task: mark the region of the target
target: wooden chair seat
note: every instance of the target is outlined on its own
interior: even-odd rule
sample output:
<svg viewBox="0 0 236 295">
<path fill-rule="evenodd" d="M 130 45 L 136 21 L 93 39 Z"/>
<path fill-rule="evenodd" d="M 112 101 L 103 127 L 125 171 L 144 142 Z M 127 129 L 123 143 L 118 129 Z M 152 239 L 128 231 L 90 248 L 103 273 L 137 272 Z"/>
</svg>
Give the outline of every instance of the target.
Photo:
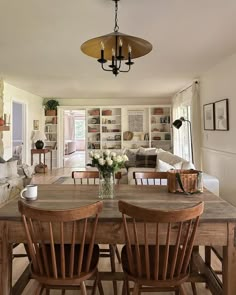
<svg viewBox="0 0 236 295">
<path fill-rule="evenodd" d="M 81 250 L 81 244 L 76 244 L 74 248 L 74 253 L 75 253 L 74 257 L 73 266 L 73 275 L 72 273 L 73 278 L 70 284 L 72 285 L 77 284 L 86 279 L 86 277 L 91 276 L 94 271 L 97 267 L 99 259 L 99 246 L 95 244 L 92 250 L 93 254 L 89 268 L 86 272 L 86 260 L 83 261 L 81 268 L 81 273 L 78 277 L 78 271 L 79 254 Z M 63 275 L 61 271 L 62 270 L 61 251 L 61 245 L 57 244 L 54 246 L 55 252 L 55 256 L 57 269 L 57 273 L 58 277 L 62 277 Z M 64 248 L 65 261 L 70 261 L 71 249 L 71 245 L 65 243 Z M 32 277 L 42 283 L 47 279 L 47 277 L 36 274 L 32 264 Z M 70 275 L 70 266 L 68 262 L 65 266 L 65 275 L 67 278 L 67 283 L 70 283 L 68 278 Z M 51 247 L 48 243 L 45 247 L 46 256 L 50 257 L 51 253 Z M 89 245 L 85 245 L 83 251 L 83 255 L 88 258 L 89 252 Z M 49 263 L 48 268 L 49 272 L 49 276 L 53 277 L 53 265 Z M 60 282 L 57 280 L 50 280 L 52 285 L 60 285 Z M 43 262 L 43 252 L 41 247 L 39 250 L 39 254 Z M 44 268 L 43 273 L 46 273 L 45 265 L 43 265 Z"/>
<path fill-rule="evenodd" d="M 151 279 L 147 280 L 147 269 L 143 266 L 140 276 L 137 271 L 138 267 L 138 263 L 136 259 L 132 262 L 137 273 L 133 274 L 130 268 L 128 263 L 127 248 L 125 245 L 122 249 L 121 258 L 123 270 L 128 276 L 134 280 L 138 277 L 140 280 L 144 281 L 146 280 L 146 283 L 145 285 L 160 285 L 160 281 L 163 279 L 162 275 L 162 271 L 165 265 L 165 246 L 161 245 L 159 248 L 159 273 L 158 278 L 155 278 L 155 259 L 152 258 L 155 257 L 156 246 L 150 244 L 148 247 L 149 262 L 150 260 L 149 271 L 150 278 Z M 172 262 L 175 258 L 175 247 L 170 245 L 169 250 L 169 256 L 166 273 L 166 276 L 170 278 Z M 146 249 L 144 245 L 139 245 L 139 249 L 141 261 L 141 265 L 145 265 L 147 260 L 145 254 Z M 188 271 L 186 274 L 178 277 L 180 281 L 187 279 L 189 275 Z M 162 283 L 163 286 L 170 286 L 170 279 Z M 131 249 L 134 254 L 136 252 L 134 244 Z M 178 259 L 175 264 L 181 263 L 178 255 Z M 182 250 L 179 246 L 179 254 L 180 256 Z"/>
</svg>

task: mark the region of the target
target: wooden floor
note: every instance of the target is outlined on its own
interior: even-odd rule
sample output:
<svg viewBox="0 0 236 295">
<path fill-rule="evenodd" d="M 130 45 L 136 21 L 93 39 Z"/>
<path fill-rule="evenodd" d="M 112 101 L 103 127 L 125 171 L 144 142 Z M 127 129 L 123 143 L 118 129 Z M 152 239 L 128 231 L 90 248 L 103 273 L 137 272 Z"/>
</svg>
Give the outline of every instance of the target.
<svg viewBox="0 0 236 295">
<path fill-rule="evenodd" d="M 39 184 L 50 184 L 57 180 L 59 177 L 66 176 L 71 176 L 71 172 L 78 169 L 74 168 L 61 168 L 59 169 L 55 169 L 45 174 L 36 174 L 33 176 L 32 183 Z M 27 264 L 27 258 L 18 258 L 13 260 L 13 284 L 17 279 L 18 277 L 24 269 Z M 32 295 L 37 294 L 37 290 L 40 288 L 37 282 L 33 280 L 31 280 L 25 289 L 22 295 Z M 110 265 L 108 258 L 101 258 L 99 264 L 99 270 L 101 271 L 110 270 Z M 197 283 L 197 291 L 199 295 L 209 295 L 212 293 L 207 289 L 205 288 L 205 284 Z M 113 295 L 112 283 L 108 282 L 102 282 L 104 290 L 104 295 Z M 185 283 L 185 289 L 187 294 L 192 295 L 191 287 L 189 283 Z M 71 295 L 80 294 L 80 291 L 73 290 L 73 291 L 68 290 L 65 295 Z M 57 290 L 51 290 L 49 295 L 61 294 L 61 291 Z M 213 259 L 213 263 L 215 267 L 219 269 L 220 267 L 218 260 Z M 121 294 L 122 287 L 122 283 L 118 281 L 118 294 Z M 167 293 L 159 292 L 160 295 L 164 294 L 169 295 L 175 293 L 169 292 L 165 292 Z M 117 261 L 116 264 L 116 268 L 121 271 L 121 267 Z M 18 246 L 15 251 L 22 252 L 21 246 Z M 149 293 L 141 293 L 144 294 L 151 294 Z M 98 290 L 96 294 L 99 294 Z"/>
</svg>

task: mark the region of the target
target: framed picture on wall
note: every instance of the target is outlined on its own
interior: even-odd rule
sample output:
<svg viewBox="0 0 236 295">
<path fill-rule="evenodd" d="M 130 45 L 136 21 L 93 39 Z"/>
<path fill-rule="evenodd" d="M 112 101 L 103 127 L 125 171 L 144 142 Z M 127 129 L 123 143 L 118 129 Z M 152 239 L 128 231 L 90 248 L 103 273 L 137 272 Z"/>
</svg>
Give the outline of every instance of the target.
<svg viewBox="0 0 236 295">
<path fill-rule="evenodd" d="M 39 130 L 39 120 L 33 120 L 33 130 Z"/>
<path fill-rule="evenodd" d="M 225 99 L 215 102 L 215 130 L 226 131 L 224 130 L 229 130 L 229 125 L 228 108 L 228 99 Z"/>
<path fill-rule="evenodd" d="M 203 112 L 204 126 L 204 130 L 215 130 L 215 124 L 214 107 L 214 103 L 211 103 L 203 105 Z"/>
</svg>

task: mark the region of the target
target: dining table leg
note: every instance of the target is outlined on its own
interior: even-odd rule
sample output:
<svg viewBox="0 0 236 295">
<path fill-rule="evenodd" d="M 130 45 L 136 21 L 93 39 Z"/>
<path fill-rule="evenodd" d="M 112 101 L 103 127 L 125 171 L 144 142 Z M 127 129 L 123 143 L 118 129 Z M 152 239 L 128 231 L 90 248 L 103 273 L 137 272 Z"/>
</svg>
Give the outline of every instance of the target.
<svg viewBox="0 0 236 295">
<path fill-rule="evenodd" d="M 12 274 L 12 246 L 9 242 L 8 235 L 8 223 L 3 221 L 1 222 L 0 223 L 0 285 L 1 295 L 11 295 Z"/>
<path fill-rule="evenodd" d="M 236 225 L 233 223 L 228 223 L 228 245 L 224 247 L 223 248 L 223 295 L 231 295 L 236 294 L 236 281 L 235 277 L 236 269 L 236 249 L 235 244 L 236 246 L 235 235 L 235 229 Z"/>
</svg>

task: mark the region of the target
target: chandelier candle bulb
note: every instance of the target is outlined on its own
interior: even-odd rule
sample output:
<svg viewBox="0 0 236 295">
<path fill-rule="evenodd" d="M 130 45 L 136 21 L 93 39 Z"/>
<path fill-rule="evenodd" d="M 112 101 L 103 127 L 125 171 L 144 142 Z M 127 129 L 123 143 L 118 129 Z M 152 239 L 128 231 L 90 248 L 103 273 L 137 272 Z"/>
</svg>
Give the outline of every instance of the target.
<svg viewBox="0 0 236 295">
<path fill-rule="evenodd" d="M 123 43 L 121 37 L 119 40 L 119 57 L 121 60 L 122 56 L 122 47 Z"/>
<path fill-rule="evenodd" d="M 105 43 L 101 42 L 101 59 L 104 60 L 104 44 Z"/>
</svg>

